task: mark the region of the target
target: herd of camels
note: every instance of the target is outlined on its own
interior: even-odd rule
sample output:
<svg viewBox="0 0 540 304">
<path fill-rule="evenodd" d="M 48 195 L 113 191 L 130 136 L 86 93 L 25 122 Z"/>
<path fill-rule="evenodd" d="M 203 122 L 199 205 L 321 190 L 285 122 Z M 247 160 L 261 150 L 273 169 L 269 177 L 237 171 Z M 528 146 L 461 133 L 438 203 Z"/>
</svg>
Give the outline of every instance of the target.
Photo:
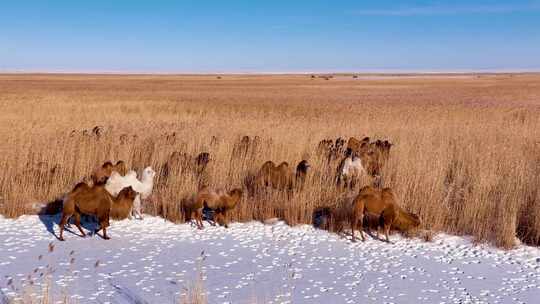
<svg viewBox="0 0 540 304">
<path fill-rule="evenodd" d="M 320 141 L 317 147 L 317 153 L 330 163 L 339 161 L 335 172 L 335 183 L 337 187 L 348 189 L 349 195 L 331 207 L 326 207 L 316 211 L 325 217 L 323 228 L 330 230 L 330 226 L 339 233 L 343 231 L 346 223 L 350 225 L 352 241 L 356 240 L 355 231 L 360 231 L 361 240 L 365 240 L 364 229 L 369 232 L 374 225 L 377 229 L 377 238 L 381 228 L 388 242 L 390 229 L 405 231 L 417 228 L 421 223 L 418 216 L 404 210 L 397 202 L 391 188 L 381 188 L 381 170 L 389 159 L 392 144 L 386 140 L 371 141 L 368 136 L 360 140 L 352 137 L 347 141 L 341 138 L 335 140 L 327 139 Z M 59 239 L 64 240 L 63 233 L 71 218 L 83 237 L 85 233 L 81 226 L 81 215 L 95 216 L 100 226 L 95 232 L 103 231 L 102 237 L 108 240 L 107 230 L 110 218 L 117 220 L 135 217 L 142 219 L 141 202 L 148 198 L 153 190 L 155 173 L 150 166 L 144 169 L 140 181 L 135 170 L 128 171 L 125 162 L 119 160 L 116 164 L 106 162 L 91 174 L 91 182 L 79 182 L 63 199 Z M 246 177 L 244 186 L 227 191 L 201 184 L 198 191 L 182 202 L 181 207 L 187 221 L 195 220 L 196 227 L 203 230 L 203 210 L 211 210 L 212 218 L 207 218 L 212 225 L 219 224 L 227 228 L 229 222 L 228 215 L 239 203 L 246 192 L 251 197 L 262 189 L 272 188 L 279 190 L 302 190 L 311 165 L 307 160 L 301 160 L 292 174 L 288 163 L 284 162 L 277 165 L 271 161 L 265 162 L 255 175 Z M 196 157 L 188 157 L 185 153 L 173 152 L 159 173 L 160 179 L 164 180 L 175 174 L 180 174 L 183 169 L 189 168 L 197 174 L 203 174 L 210 159 L 210 154 L 206 152 L 201 153 Z M 258 139 L 245 136 L 234 146 L 232 158 L 245 158 L 254 151 L 253 146 L 258 144 Z M 372 183 L 354 191 L 360 176 L 371 176 Z"/>
</svg>

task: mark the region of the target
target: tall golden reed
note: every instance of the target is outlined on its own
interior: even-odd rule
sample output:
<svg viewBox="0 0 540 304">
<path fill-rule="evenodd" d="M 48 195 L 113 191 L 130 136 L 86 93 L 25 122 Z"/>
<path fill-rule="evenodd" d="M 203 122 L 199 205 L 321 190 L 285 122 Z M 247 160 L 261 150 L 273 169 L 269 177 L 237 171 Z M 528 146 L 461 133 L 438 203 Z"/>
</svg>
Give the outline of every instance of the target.
<svg viewBox="0 0 540 304">
<path fill-rule="evenodd" d="M 225 76 L 220 79 L 212 76 L 20 75 L 0 75 L 0 213 L 11 217 L 31 212 L 33 203 L 51 201 L 68 191 L 106 160 L 125 160 L 129 166 L 140 169 L 150 164 L 159 173 L 171 152 L 178 151 L 195 155 L 202 151 L 210 151 L 212 159 L 207 176 L 209 185 L 230 188 L 243 185 L 245 176 L 256 171 L 265 160 L 288 161 L 293 167 L 303 158 L 314 164 L 305 189 L 292 197 L 273 191 L 255 199 L 245 197 L 232 218 L 243 221 L 279 216 L 291 224 L 310 223 L 314 207 L 331 204 L 338 194 L 333 184 L 336 163 L 329 167 L 316 155 L 316 145 L 321 139 L 352 136 L 388 139 L 394 143 L 389 164 L 384 169 L 384 185 L 393 188 L 404 208 L 419 214 L 425 228 L 459 234 L 470 234 L 480 241 L 488 241 L 503 247 L 513 246 L 516 236 L 529 244 L 540 245 L 540 75 L 524 74 L 520 75 L 479 75 L 424 77 L 363 77 L 337 76 L 328 81 L 302 76 Z M 169 177 L 166 183 L 158 178 L 153 202 L 145 211 L 176 221 L 183 220 L 179 205 L 182 198 L 197 190 L 197 178 L 190 173 Z M 243 135 L 260 136 L 262 143 L 253 158 L 245 161 L 230 161 L 234 145 Z M 103 126 L 104 133 L 99 138 L 91 133 L 93 126 Z"/>
</svg>

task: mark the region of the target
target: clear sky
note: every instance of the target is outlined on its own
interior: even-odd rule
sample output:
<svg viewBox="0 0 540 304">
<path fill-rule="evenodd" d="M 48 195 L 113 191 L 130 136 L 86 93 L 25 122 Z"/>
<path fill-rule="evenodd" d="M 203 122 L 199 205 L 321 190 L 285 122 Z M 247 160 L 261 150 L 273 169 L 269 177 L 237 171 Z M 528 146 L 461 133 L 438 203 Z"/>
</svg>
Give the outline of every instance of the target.
<svg viewBox="0 0 540 304">
<path fill-rule="evenodd" d="M 289 72 L 332 71 L 452 71 L 475 70 L 540 70 L 540 0 L 491 0 L 485 1 L 463 0 L 447 1 L 347 0 L 265 0 L 214 0 L 173 1 L 169 0 L 140 1 L 134 0 L 5 0 L 0 5 L 0 71 L 131 72 Z"/>
</svg>

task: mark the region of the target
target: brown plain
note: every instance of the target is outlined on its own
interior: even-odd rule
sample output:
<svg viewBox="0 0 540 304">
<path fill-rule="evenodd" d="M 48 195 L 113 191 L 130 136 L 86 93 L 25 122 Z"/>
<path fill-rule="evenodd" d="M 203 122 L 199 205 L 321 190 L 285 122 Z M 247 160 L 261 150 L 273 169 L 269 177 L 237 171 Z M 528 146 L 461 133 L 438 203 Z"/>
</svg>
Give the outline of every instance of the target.
<svg viewBox="0 0 540 304">
<path fill-rule="evenodd" d="M 381 171 L 385 187 L 391 187 L 400 205 L 406 210 L 419 215 L 424 228 L 452 233 L 473 235 L 478 241 L 488 241 L 500 246 L 513 246 L 516 235 L 525 243 L 540 245 L 540 74 L 412 75 L 400 77 L 373 75 L 354 79 L 349 75 L 336 75 L 327 81 L 307 75 L 241 76 L 224 74 L 220 80 L 213 75 L 160 76 L 150 75 L 38 75 L 0 75 L 0 214 L 15 216 L 30 212 L 33 203 L 50 201 L 65 193 L 105 161 L 123 159 L 131 169 L 150 165 L 159 173 L 170 155 L 176 151 L 197 155 L 201 152 L 209 152 L 212 159 L 207 168 L 210 186 L 232 188 L 240 186 L 248 172 L 256 172 L 268 160 L 293 164 L 305 158 L 313 166 L 303 190 L 287 200 L 279 193 L 272 193 L 260 199 L 247 198 L 231 212 L 232 219 L 241 221 L 269 218 L 278 215 L 291 224 L 312 223 L 313 209 L 331 204 L 338 194 L 333 183 L 336 167 L 328 169 L 315 153 L 319 141 L 326 138 L 349 137 L 387 139 L 393 144 L 388 162 Z M 197 192 L 198 178 L 188 172 L 179 176 L 169 176 L 166 188 L 157 177 L 153 203 L 145 207 L 145 211 L 175 221 L 184 220 L 179 205 L 181 198 Z M 259 136 L 260 144 L 256 154 L 247 161 L 233 166 L 230 161 L 234 146 L 244 135 Z M 97 126 L 102 126 L 98 136 L 88 136 L 92 131 Z"/>
</svg>

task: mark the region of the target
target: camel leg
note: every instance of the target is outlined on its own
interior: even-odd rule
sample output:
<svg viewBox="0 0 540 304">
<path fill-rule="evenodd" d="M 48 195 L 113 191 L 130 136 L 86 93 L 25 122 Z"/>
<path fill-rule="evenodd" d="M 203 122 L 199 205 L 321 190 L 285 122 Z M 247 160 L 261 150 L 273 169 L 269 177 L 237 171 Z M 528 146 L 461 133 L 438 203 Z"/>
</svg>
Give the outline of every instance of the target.
<svg viewBox="0 0 540 304">
<path fill-rule="evenodd" d="M 137 209 L 133 208 L 132 210 L 132 214 L 130 215 L 130 219 L 132 218 L 142 220 L 142 216 L 141 215 Z"/>
<path fill-rule="evenodd" d="M 60 241 L 64 241 L 63 234 L 67 220 L 70 218 L 71 214 L 63 214 L 59 225 L 60 231 L 59 235 L 59 239 Z"/>
<path fill-rule="evenodd" d="M 324 221 L 324 229 L 328 231 L 330 231 L 330 220 L 327 216 Z M 339 234 L 341 231 L 336 232 Z"/>
<path fill-rule="evenodd" d="M 139 210 L 137 210 L 136 213 L 137 213 L 137 217 L 139 220 L 143 220 L 142 212 Z"/>
<path fill-rule="evenodd" d="M 334 230 L 335 228 L 335 233 L 339 235 L 343 233 L 342 232 L 344 233 L 346 232 L 343 232 L 344 228 L 344 225 L 337 223 L 335 223 L 332 227 Z M 330 226 L 330 224 L 327 225 Z M 329 228 L 328 231 L 330 231 Z"/>
<path fill-rule="evenodd" d="M 189 219 L 188 219 L 190 223 L 191 227 L 194 223 L 198 228 L 198 223 L 196 211 L 192 210 L 189 213 Z"/>
<path fill-rule="evenodd" d="M 386 238 L 386 242 L 390 243 L 389 237 L 389 233 L 391 226 L 391 224 L 387 223 L 389 224 L 385 224 L 384 229 L 385 236 Z"/>
<path fill-rule="evenodd" d="M 217 210 L 213 210 L 213 213 L 212 220 L 209 220 L 208 218 L 208 222 L 210 222 L 211 226 L 216 226 L 216 224 L 218 221 L 219 216 L 219 212 Z"/>
<path fill-rule="evenodd" d="M 111 238 L 107 236 L 107 234 L 106 230 L 108 226 L 110 226 L 109 220 L 109 216 L 108 214 L 98 218 L 99 223 L 100 227 L 99 228 L 95 230 L 95 234 L 99 234 L 97 233 L 101 230 L 103 230 L 103 237 L 106 241 L 107 240 Z"/>
<path fill-rule="evenodd" d="M 66 223 L 66 224 L 68 228 L 71 228 L 71 226 L 70 222 L 71 216 L 67 218 Z"/>
<path fill-rule="evenodd" d="M 137 219 L 141 220 L 143 219 L 141 210 L 142 206 L 142 202 L 140 196 L 139 198 L 135 208 L 133 208 L 134 213 L 134 217 Z"/>
<path fill-rule="evenodd" d="M 380 239 L 379 236 L 379 230 L 382 228 L 385 235 L 386 241 L 387 242 L 389 242 L 389 231 L 393 222 L 393 218 L 392 218 L 385 213 L 385 211 L 382 211 L 384 212 L 380 215 L 378 228 L 377 233 L 377 238 Z"/>
<path fill-rule="evenodd" d="M 191 227 L 194 223 L 196 227 L 200 229 L 198 215 L 197 210 L 192 210 L 188 213 L 189 217 L 185 219 L 187 220 L 185 221 L 190 222 Z"/>
<path fill-rule="evenodd" d="M 351 230 L 352 238 L 352 242 L 356 242 L 356 238 L 354 232 L 355 234 L 355 229 L 359 229 L 359 231 L 362 241 L 366 241 L 365 240 L 363 233 L 363 223 L 362 216 L 357 216 L 359 215 L 355 214 L 352 216 L 351 225 Z"/>
<path fill-rule="evenodd" d="M 201 208 L 196 211 L 196 221 L 198 228 L 199 229 L 203 229 L 204 225 L 203 226 L 202 215 L 202 208 Z"/>
<path fill-rule="evenodd" d="M 133 202 L 133 204 L 131 208 L 131 213 L 130 211 L 129 218 L 131 220 L 133 218 L 137 219 L 137 210 L 141 203 L 140 198 L 140 194 L 137 194 Z"/>
<path fill-rule="evenodd" d="M 225 212 L 223 216 L 224 216 L 225 228 L 229 228 L 229 221 L 227 212 Z"/>
<path fill-rule="evenodd" d="M 109 240 L 110 238 L 107 234 L 107 232 L 106 227 L 103 227 L 103 237 L 105 240 Z"/>
<path fill-rule="evenodd" d="M 204 225 L 203 224 L 203 217 L 202 208 L 198 215 L 198 219 L 199 223 L 201 229 L 203 229 Z"/>
<path fill-rule="evenodd" d="M 220 216 L 221 216 L 220 214 L 217 210 L 213 212 L 212 220 L 211 225 L 214 226 L 220 225 L 221 221 L 220 223 Z"/>
<path fill-rule="evenodd" d="M 191 225 L 192 223 L 193 216 L 193 212 L 192 210 L 184 209 L 184 215 L 185 213 L 184 217 L 186 224 L 188 221 Z"/>
<path fill-rule="evenodd" d="M 368 220 L 366 228 L 367 231 L 365 232 L 370 236 L 372 236 L 372 234 L 369 220 Z"/>
<path fill-rule="evenodd" d="M 97 233 L 101 230 L 103 230 L 103 239 L 108 240 L 111 238 L 107 235 L 107 225 L 103 223 L 100 223 L 100 228 L 99 228 L 95 230 L 95 234 L 99 234 Z"/>
<path fill-rule="evenodd" d="M 363 219 L 365 215 L 365 203 L 361 200 L 356 200 L 355 198 L 354 204 L 354 208 L 351 217 L 352 217 L 351 226 L 353 238 L 353 241 L 356 241 L 354 234 L 355 227 L 356 228 L 358 228 L 362 241 L 366 241 L 363 232 Z"/>
<path fill-rule="evenodd" d="M 224 227 L 227 228 L 228 228 L 227 213 L 227 211 L 223 211 L 221 214 L 221 220 L 222 222 Z"/>
<path fill-rule="evenodd" d="M 75 225 L 81 233 L 81 236 L 83 237 L 87 236 L 86 235 L 82 228 L 80 224 L 81 222 L 81 215 L 78 213 L 76 213 L 72 216 L 74 216 Z"/>
<path fill-rule="evenodd" d="M 363 242 L 365 241 L 365 237 L 363 231 L 363 215 L 361 215 L 360 217 L 359 215 L 357 222 L 356 221 L 356 226 L 359 227 L 359 231 L 361 238 Z"/>
<path fill-rule="evenodd" d="M 355 234 L 354 234 L 357 223 L 357 218 L 356 214 L 354 214 L 350 216 L 351 235 L 351 240 L 352 242 L 356 242 L 356 239 Z"/>
</svg>

